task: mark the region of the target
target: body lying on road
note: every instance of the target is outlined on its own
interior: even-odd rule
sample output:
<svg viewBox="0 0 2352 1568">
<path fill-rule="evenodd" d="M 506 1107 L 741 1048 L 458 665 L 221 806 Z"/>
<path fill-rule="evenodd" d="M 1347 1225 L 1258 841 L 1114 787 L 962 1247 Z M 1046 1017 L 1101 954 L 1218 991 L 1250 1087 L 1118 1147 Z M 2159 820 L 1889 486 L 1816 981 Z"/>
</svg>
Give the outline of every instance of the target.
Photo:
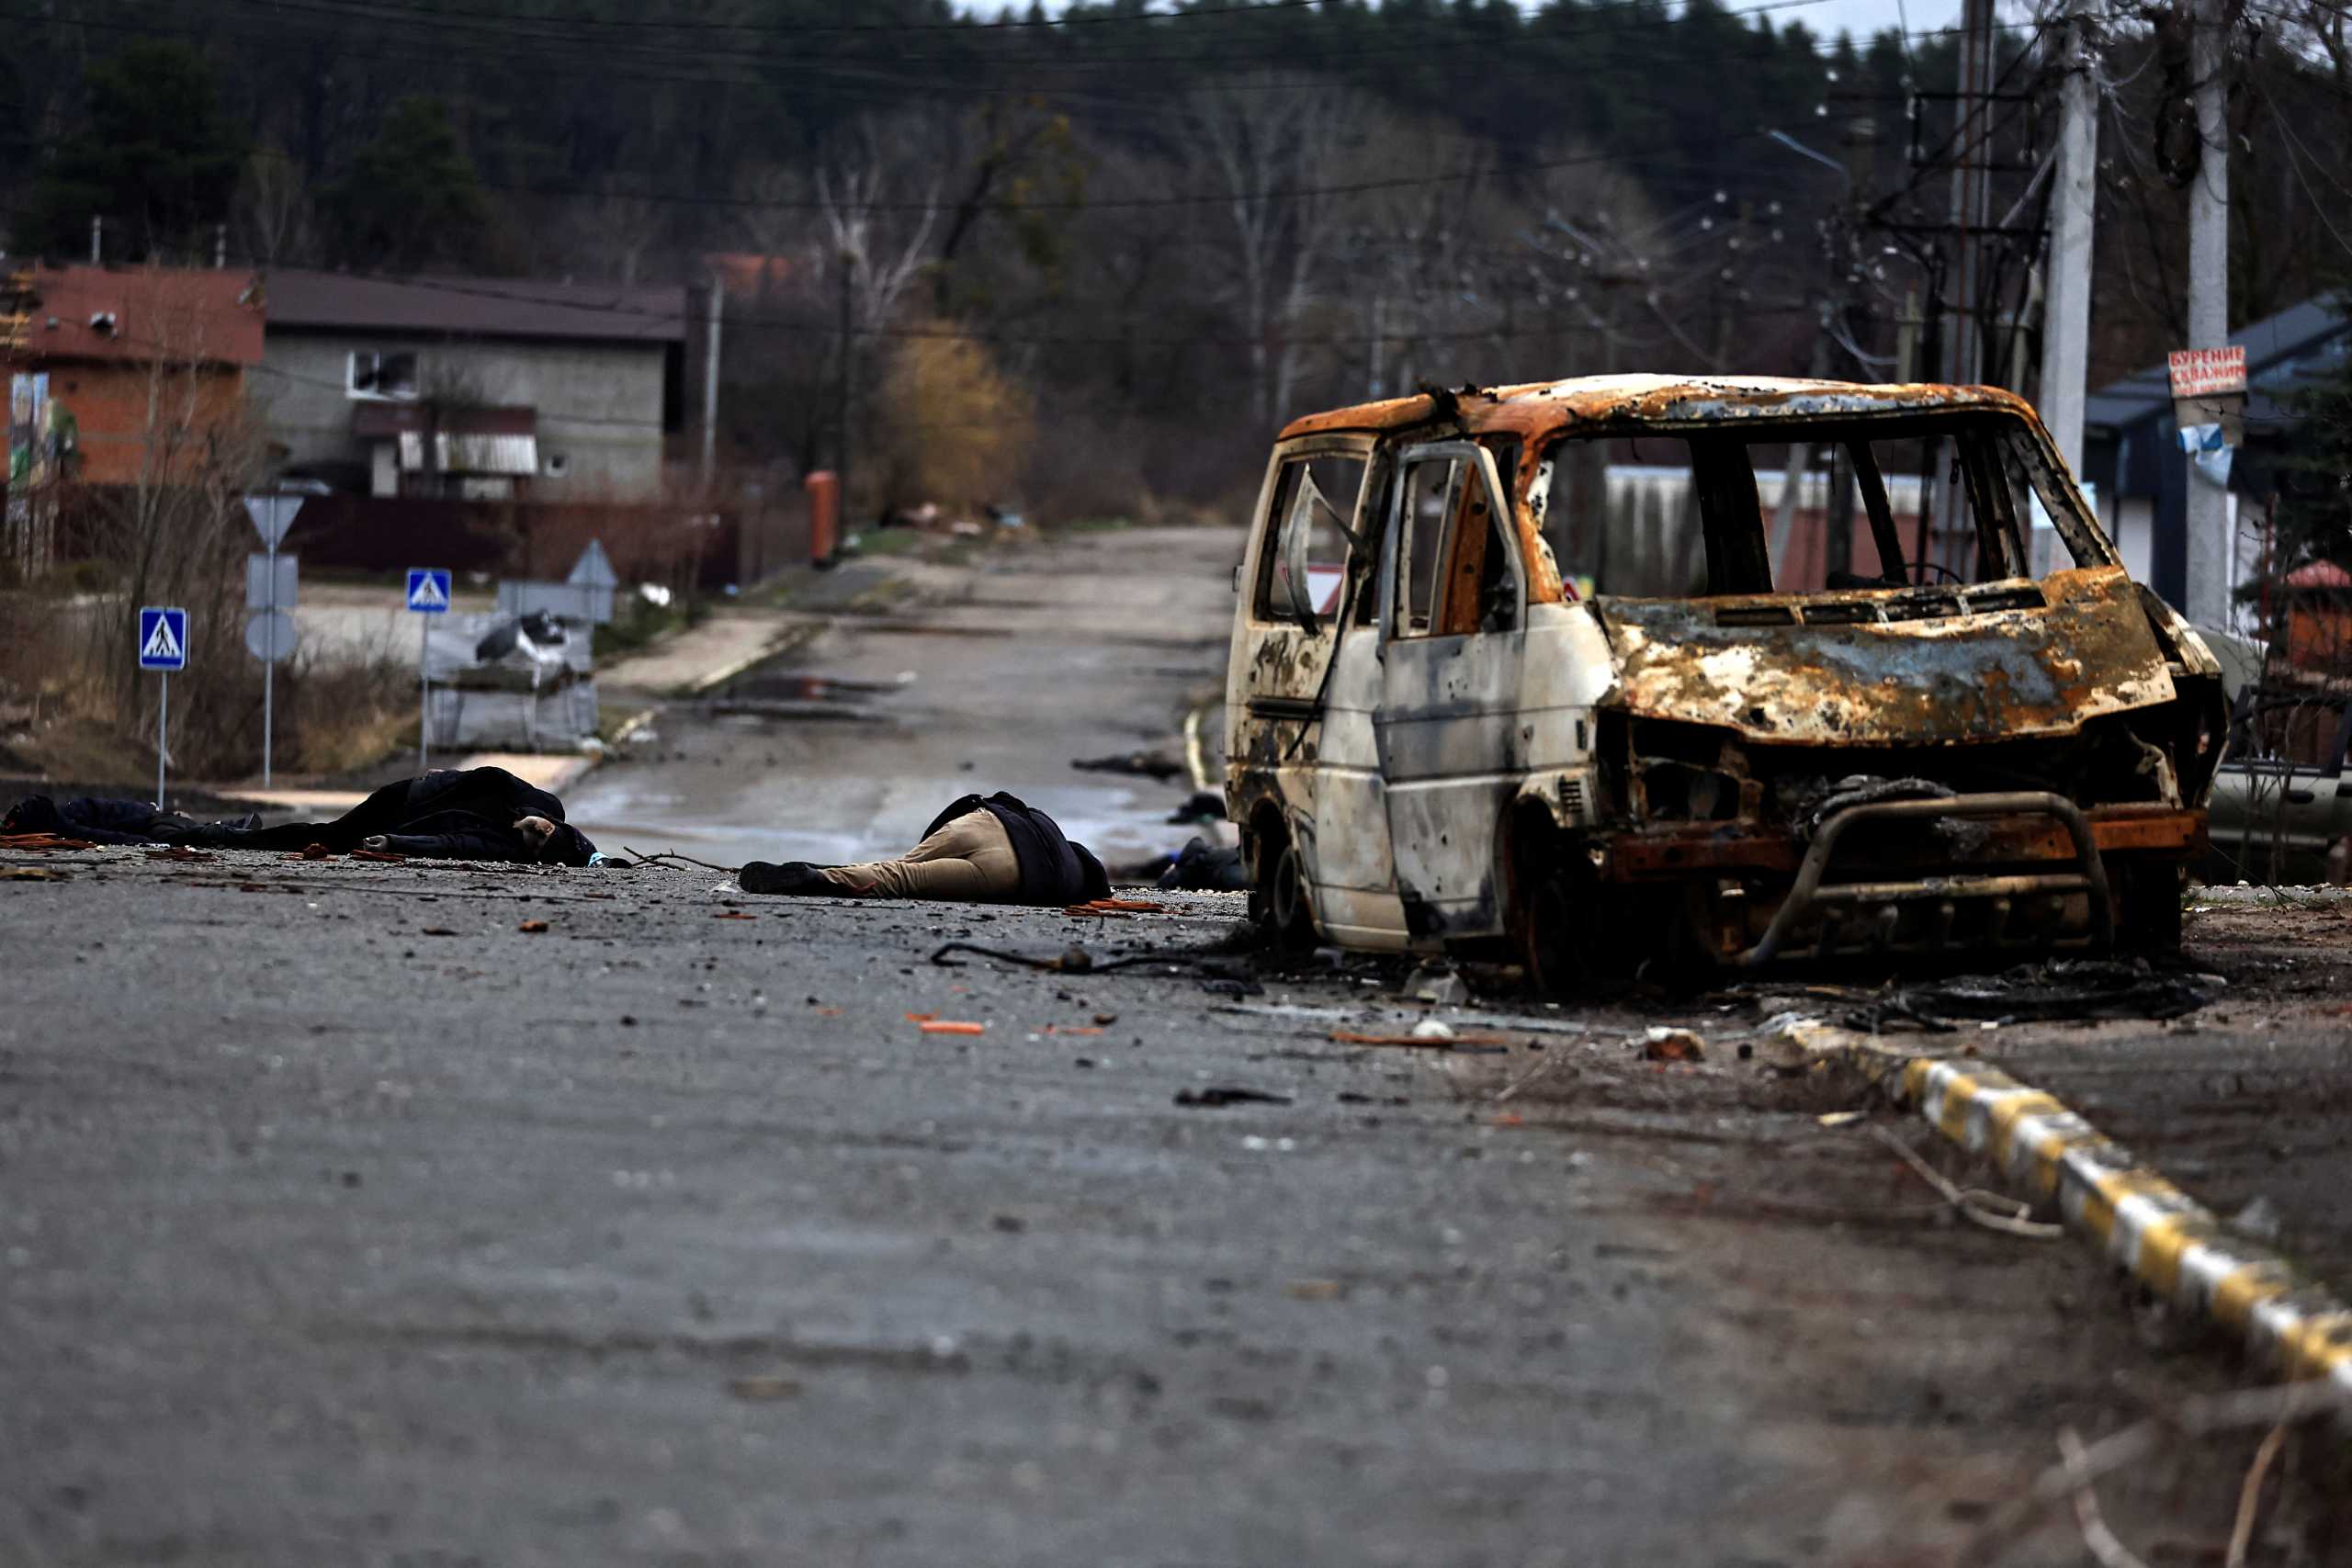
<svg viewBox="0 0 2352 1568">
<path fill-rule="evenodd" d="M 561 800 L 503 769 L 486 767 L 465 770 L 437 770 L 383 786 L 336 820 L 260 827 L 254 818 L 200 824 L 139 801 L 81 797 L 59 804 L 43 795 L 29 796 L 10 809 L 5 823 L 8 832 L 57 832 L 104 843 L 165 843 L 209 848 L 301 850 L 318 843 L 335 852 L 367 850 L 423 857 L 588 865 L 596 852 L 593 842 L 565 822 Z"/>
<path fill-rule="evenodd" d="M 1064 906 L 1109 896 L 1108 874 L 1090 850 L 1068 840 L 1051 816 L 1002 791 L 986 797 L 967 794 L 938 814 L 917 846 L 893 860 L 824 868 L 802 863 L 750 863 L 738 877 L 746 893 L 819 896 L 849 894 L 882 897 Z"/>
</svg>

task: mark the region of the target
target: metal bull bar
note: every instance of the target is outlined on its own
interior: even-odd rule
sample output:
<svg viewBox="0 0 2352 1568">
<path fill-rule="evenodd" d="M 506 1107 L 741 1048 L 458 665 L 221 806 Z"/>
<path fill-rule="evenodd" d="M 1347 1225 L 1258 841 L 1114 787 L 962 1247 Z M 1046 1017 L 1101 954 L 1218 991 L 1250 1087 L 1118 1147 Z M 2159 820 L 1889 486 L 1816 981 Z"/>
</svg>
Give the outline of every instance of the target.
<svg viewBox="0 0 2352 1568">
<path fill-rule="evenodd" d="M 1860 804 L 1836 813 L 1820 827 L 1788 894 L 1759 940 L 1734 961 L 1742 967 L 1756 968 L 1774 961 L 1798 923 L 1819 905 L 1829 908 L 1820 951 L 1826 956 L 1842 907 L 1879 905 L 1886 908 L 1885 933 L 1891 936 L 1894 904 L 1934 898 L 1949 904 L 1966 897 L 2004 900 L 1998 908 L 2005 915 L 2007 899 L 2087 894 L 2094 948 L 2104 951 L 2113 944 L 2113 921 L 2106 869 L 2088 821 L 2075 802 L 2049 792 L 2014 792 Z M 1956 817 L 2044 815 L 2064 825 L 2075 846 L 2075 870 L 2070 873 L 1992 875 L 1942 874 L 1905 881 L 1821 885 L 1840 840 L 1858 824 Z M 1996 918 L 1992 940 L 1997 945 L 2002 921 Z M 1948 919 L 1939 938 L 1949 933 Z"/>
</svg>

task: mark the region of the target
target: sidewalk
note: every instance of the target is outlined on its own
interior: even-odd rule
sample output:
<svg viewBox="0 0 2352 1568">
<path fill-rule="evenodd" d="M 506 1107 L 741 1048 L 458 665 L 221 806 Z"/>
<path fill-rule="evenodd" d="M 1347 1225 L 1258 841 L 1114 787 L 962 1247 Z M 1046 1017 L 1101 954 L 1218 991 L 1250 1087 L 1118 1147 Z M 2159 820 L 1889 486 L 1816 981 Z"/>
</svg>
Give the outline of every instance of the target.
<svg viewBox="0 0 2352 1568">
<path fill-rule="evenodd" d="M 599 758 L 593 754 L 485 752 L 463 755 L 439 764 L 458 770 L 499 766 L 532 785 L 560 795 L 597 765 Z M 245 787 L 238 784 L 222 784 L 210 787 L 210 792 L 220 798 L 308 818 L 339 816 L 365 800 L 367 792 L 353 790 Z"/>
<path fill-rule="evenodd" d="M 657 695 L 691 694 L 718 684 L 781 649 L 810 625 L 807 618 L 778 611 L 728 608 L 714 610 L 703 622 L 646 650 L 601 666 L 596 676 L 602 689 Z"/>
</svg>

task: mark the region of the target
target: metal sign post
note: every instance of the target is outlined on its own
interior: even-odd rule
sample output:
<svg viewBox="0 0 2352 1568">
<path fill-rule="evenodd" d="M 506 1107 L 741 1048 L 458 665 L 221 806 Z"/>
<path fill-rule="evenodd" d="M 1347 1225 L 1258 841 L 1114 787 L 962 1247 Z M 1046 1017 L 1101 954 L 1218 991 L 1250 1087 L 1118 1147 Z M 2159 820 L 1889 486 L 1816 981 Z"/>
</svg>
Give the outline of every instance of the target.
<svg viewBox="0 0 2352 1568">
<path fill-rule="evenodd" d="M 269 631 L 257 648 L 254 626 L 248 624 L 247 643 L 265 662 L 264 732 L 262 752 L 262 778 L 265 788 L 271 784 L 275 663 L 290 650 L 290 642 L 281 650 L 277 635 L 279 610 L 277 549 L 303 502 L 300 496 L 264 494 L 244 497 L 244 504 L 266 549 L 262 584 L 266 599 L 256 604 L 250 563 L 248 605 L 268 620 Z"/>
<path fill-rule="evenodd" d="M 450 607 L 451 572 L 443 569 L 408 569 L 405 608 L 422 617 L 447 613 Z M 420 701 L 419 773 L 426 773 L 429 755 L 429 642 L 426 629 L 431 622 L 420 618 Z"/>
<path fill-rule="evenodd" d="M 138 649 L 140 668 L 162 672 L 158 721 L 156 809 L 163 811 L 165 799 L 168 720 L 168 673 L 186 667 L 187 644 L 187 612 L 182 607 L 141 607 L 138 623 Z"/>
</svg>

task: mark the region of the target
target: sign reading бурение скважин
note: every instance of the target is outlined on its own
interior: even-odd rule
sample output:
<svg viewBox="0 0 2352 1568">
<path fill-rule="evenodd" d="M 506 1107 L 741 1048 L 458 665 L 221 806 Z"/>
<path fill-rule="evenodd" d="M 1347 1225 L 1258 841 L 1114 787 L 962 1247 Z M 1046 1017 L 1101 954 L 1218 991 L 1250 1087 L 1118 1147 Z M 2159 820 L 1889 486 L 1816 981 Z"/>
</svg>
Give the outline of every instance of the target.
<svg viewBox="0 0 2352 1568">
<path fill-rule="evenodd" d="M 2177 399 L 2199 398 L 2243 392 L 2246 389 L 2246 355 L 2243 345 L 2218 348 L 2177 350 L 2167 354 L 2171 394 Z"/>
</svg>

